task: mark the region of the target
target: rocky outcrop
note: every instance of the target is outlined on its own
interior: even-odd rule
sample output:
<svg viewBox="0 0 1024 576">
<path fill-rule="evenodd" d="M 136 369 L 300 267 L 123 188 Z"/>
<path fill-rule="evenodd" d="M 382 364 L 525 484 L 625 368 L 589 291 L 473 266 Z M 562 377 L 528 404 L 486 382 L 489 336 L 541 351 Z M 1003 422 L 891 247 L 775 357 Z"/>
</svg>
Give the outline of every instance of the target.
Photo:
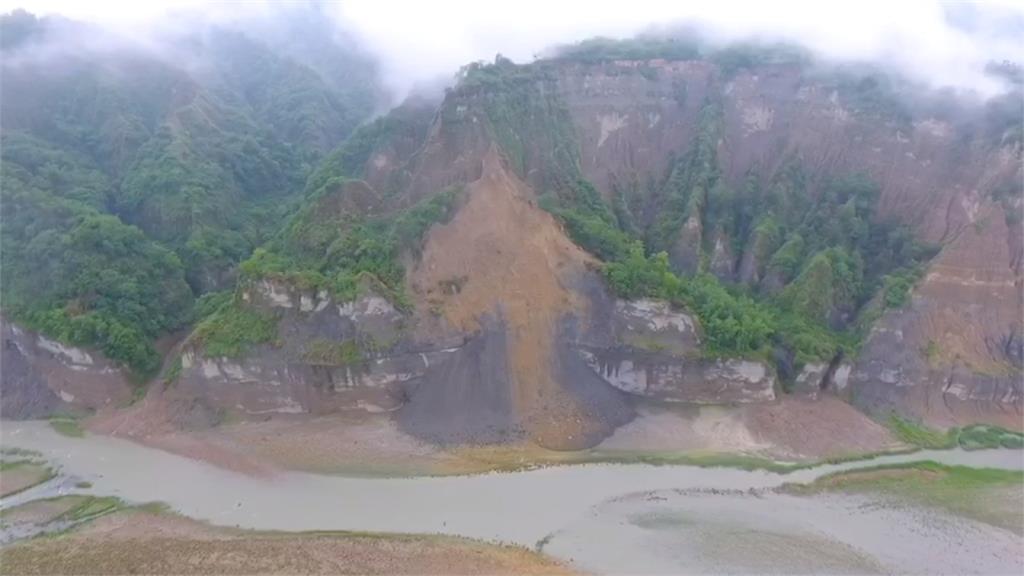
<svg viewBox="0 0 1024 576">
<path fill-rule="evenodd" d="M 979 225 L 964 226 L 936 258 L 924 279 L 916 287 L 908 309 L 890 311 L 877 323 L 855 363 L 849 379 L 854 403 L 876 414 L 894 410 L 936 426 L 951 426 L 977 422 L 989 422 L 1020 429 L 1024 407 L 1024 381 L 1021 370 L 1021 320 L 1024 316 L 1022 286 L 1019 270 L 1015 270 L 1008 240 L 1009 230 L 1001 207 L 991 202 L 978 204 L 967 216 Z"/>
<path fill-rule="evenodd" d="M 575 64 L 559 67 L 558 89 L 569 110 L 578 135 L 581 167 L 584 174 L 602 193 L 609 194 L 617 187 L 641 195 L 647 192 L 649 183 L 660 181 L 668 171 L 674 154 L 685 153 L 696 137 L 702 107 L 715 90 L 716 67 L 708 62 L 620 61 L 593 65 Z"/>
<path fill-rule="evenodd" d="M 2 396 L 0 416 L 15 419 L 42 418 L 64 413 L 87 413 L 103 407 L 116 407 L 130 403 L 132 396 L 132 387 L 122 369 L 96 352 L 66 345 L 20 327 L 0 317 L 0 333 L 3 339 L 2 360 L 0 364 L 0 389 Z"/>
<path fill-rule="evenodd" d="M 764 275 L 764 269 L 772 252 L 777 247 L 773 241 L 772 234 L 759 228 L 755 228 L 747 245 L 743 251 L 736 273 L 736 278 L 741 283 L 756 286 L 761 283 L 761 279 Z"/>
<path fill-rule="evenodd" d="M 404 328 L 405 316 L 366 285 L 361 296 L 353 302 L 337 302 L 324 291 L 314 292 L 300 289 L 281 281 L 266 279 L 252 282 L 241 291 L 244 304 L 277 316 L 277 339 L 255 347 L 239 358 L 208 357 L 201 342 L 186 341 L 180 352 L 180 373 L 172 384 L 179 395 L 199 399 L 215 413 L 232 413 L 244 416 L 267 414 L 325 414 L 347 409 L 377 412 L 394 410 L 402 405 L 405 393 L 404 384 L 422 377 L 431 366 L 454 352 L 461 343 L 437 343 L 432 347 L 419 346 L 412 342 Z"/>
<path fill-rule="evenodd" d="M 662 401 L 713 404 L 772 401 L 775 397 L 775 375 L 765 362 L 739 359 L 710 359 L 702 357 L 698 326 L 694 318 L 684 312 L 672 310 L 666 302 L 647 300 L 631 302 L 618 300 L 614 304 L 594 307 L 600 310 L 607 310 L 608 318 L 578 342 L 577 350 L 590 368 L 609 384 L 627 393 Z"/>
<path fill-rule="evenodd" d="M 720 280 L 724 282 L 731 282 L 735 280 L 735 261 L 731 245 L 731 240 L 727 234 L 719 229 L 714 238 L 714 242 L 709 263 L 709 271 Z"/>
<path fill-rule="evenodd" d="M 684 274 L 696 274 L 700 269 L 703 238 L 703 224 L 699 217 L 691 215 L 685 222 L 669 252 L 669 260 L 674 270 Z"/>
</svg>

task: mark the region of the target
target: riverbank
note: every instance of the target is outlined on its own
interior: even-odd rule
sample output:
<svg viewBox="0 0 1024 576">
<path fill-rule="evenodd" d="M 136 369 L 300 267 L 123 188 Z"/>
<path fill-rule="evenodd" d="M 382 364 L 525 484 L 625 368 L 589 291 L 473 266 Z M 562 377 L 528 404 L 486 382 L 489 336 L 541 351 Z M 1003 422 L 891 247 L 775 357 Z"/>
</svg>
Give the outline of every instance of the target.
<svg viewBox="0 0 1024 576">
<path fill-rule="evenodd" d="M 5 574 L 234 574 L 484 574 L 563 575 L 573 573 L 566 565 L 521 547 L 492 545 L 464 538 L 435 535 L 388 535 L 332 532 L 290 533 L 267 531 L 251 531 L 213 526 L 149 507 L 124 509 L 103 516 L 63 533 L 30 540 L 0 549 L 0 564 Z"/>
<path fill-rule="evenodd" d="M 982 469 L 959 466 L 947 466 L 934 462 L 927 461 L 907 464 L 876 466 L 826 475 L 809 484 L 787 484 L 779 490 L 795 495 L 842 494 L 866 494 L 883 498 L 892 503 L 906 503 L 941 510 L 957 516 L 978 521 L 1009 530 L 1020 536 L 1024 536 L 1024 472 L 993 469 Z"/>
<path fill-rule="evenodd" d="M 787 398 L 768 404 L 729 406 L 638 405 L 638 417 L 593 448 L 572 452 L 550 450 L 528 443 L 473 447 L 438 446 L 423 442 L 403 432 L 389 414 L 345 414 L 319 418 L 278 416 L 261 420 L 243 420 L 203 430 L 183 430 L 167 421 L 167 408 L 158 397 L 149 397 L 131 409 L 103 413 L 83 423 L 91 432 L 125 438 L 224 468 L 254 475 L 268 475 L 278 471 L 300 471 L 309 473 L 391 477 L 456 475 L 518 470 L 542 466 L 613 462 L 637 462 L 706 465 L 727 465 L 774 470 L 908 450 L 914 448 L 842 401 L 831 397 L 817 399 Z"/>
<path fill-rule="evenodd" d="M 874 492 L 809 492 L 800 496 L 779 489 L 788 483 L 808 484 L 867 467 L 902 466 L 922 460 L 934 460 L 942 465 L 1009 470 L 1022 477 L 1024 452 L 1006 449 L 969 451 L 957 449 L 882 456 L 874 459 L 791 469 L 784 474 L 764 469 L 690 465 L 592 464 L 547 467 L 524 471 L 440 477 L 358 477 L 279 471 L 269 475 L 254 475 L 227 469 L 114 437 L 89 434 L 79 439 L 61 435 L 45 422 L 22 422 L 5 427 L 4 444 L 35 452 L 62 475 L 4 502 L 5 507 L 56 496 L 114 497 L 128 503 L 163 502 L 170 509 L 205 526 L 254 534 L 286 532 L 296 539 L 289 547 L 325 532 L 441 534 L 542 551 L 587 572 L 735 573 L 742 572 L 929 573 L 952 565 L 958 573 L 1019 573 L 1021 536 L 1013 531 L 915 501 L 893 501 Z M 952 490 L 943 497 L 958 499 L 963 493 Z M 927 552 L 936 546 L 945 550 L 941 555 Z M 1024 488 L 1019 480 L 1006 486 Z"/>
<path fill-rule="evenodd" d="M 0 461 L 0 499 L 12 496 L 29 489 L 50 479 L 54 476 L 54 472 L 45 464 L 18 456 L 4 456 Z"/>
</svg>

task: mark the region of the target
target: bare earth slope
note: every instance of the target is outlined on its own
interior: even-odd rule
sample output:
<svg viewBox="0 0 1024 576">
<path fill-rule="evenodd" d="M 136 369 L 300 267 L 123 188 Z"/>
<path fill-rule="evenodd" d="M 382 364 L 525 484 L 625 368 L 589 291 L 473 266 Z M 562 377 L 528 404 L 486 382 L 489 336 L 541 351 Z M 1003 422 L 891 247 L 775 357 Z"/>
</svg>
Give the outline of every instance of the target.
<svg viewBox="0 0 1024 576">
<path fill-rule="evenodd" d="M 451 330 L 479 334 L 481 351 L 472 368 L 453 367 L 453 372 L 420 383 L 401 415 L 403 424 L 413 432 L 421 431 L 445 441 L 460 432 L 451 426 L 491 406 L 497 419 L 489 422 L 498 427 L 504 414 L 512 417 L 506 422 L 543 446 L 559 448 L 584 447 L 605 436 L 633 415 L 620 392 L 592 377 L 579 386 L 571 379 L 586 375 L 573 374 L 558 352 L 559 327 L 565 315 L 586 316 L 586 301 L 570 288 L 574 278 L 587 274 L 592 258 L 571 242 L 551 216 L 537 207 L 533 192 L 504 166 L 495 146 L 484 157 L 481 179 L 469 184 L 466 203 L 450 223 L 435 228 L 428 236 L 421 260 L 411 274 L 411 284 L 423 318 L 420 330 Z"/>
</svg>

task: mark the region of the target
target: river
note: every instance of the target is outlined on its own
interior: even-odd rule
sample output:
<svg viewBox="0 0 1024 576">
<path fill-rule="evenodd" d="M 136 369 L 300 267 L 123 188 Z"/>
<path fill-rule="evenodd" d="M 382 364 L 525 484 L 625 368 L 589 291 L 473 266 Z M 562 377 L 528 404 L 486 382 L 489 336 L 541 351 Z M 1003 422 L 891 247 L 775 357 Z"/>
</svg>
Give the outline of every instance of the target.
<svg viewBox="0 0 1024 576">
<path fill-rule="evenodd" d="M 836 571 L 916 571 L 910 560 L 885 556 L 886 537 L 904 536 L 924 547 L 957 536 L 948 530 L 961 530 L 950 516 L 939 540 L 903 530 L 917 522 L 914 516 L 886 510 L 861 516 L 869 519 L 848 530 L 823 530 L 831 523 L 840 524 L 865 504 L 854 498 L 749 497 L 737 494 L 711 494 L 706 491 L 743 491 L 775 487 L 787 482 L 809 482 L 824 474 L 869 465 L 927 460 L 948 464 L 1024 470 L 1024 452 L 1007 450 L 963 451 L 925 451 L 801 470 L 788 474 L 722 468 L 601 464 L 561 466 L 525 471 L 449 477 L 363 478 L 285 472 L 269 477 L 252 477 L 121 439 L 95 435 L 74 439 L 58 434 L 45 422 L 4 422 L 2 445 L 36 451 L 61 468 L 63 475 L 90 482 L 92 487 L 70 491 L 99 495 L 112 495 L 134 503 L 161 501 L 183 515 L 219 525 L 291 531 L 332 530 L 450 534 L 533 547 L 543 540 L 545 552 L 567 559 L 584 568 L 633 571 L 675 571 L 687 566 L 697 571 L 729 571 L 716 556 L 703 549 L 704 563 L 678 558 L 680 539 L 687 534 L 714 543 L 714 535 L 692 529 L 694 518 L 715 519 L 723 530 L 721 538 L 736 538 L 743 514 L 751 518 L 739 532 L 753 533 L 773 525 L 787 527 L 781 533 L 794 547 L 827 548 L 822 542 L 835 543 Z M 992 528 L 996 532 L 974 534 L 977 554 L 1003 558 L 1011 564 L 966 562 L 964 567 L 1017 568 L 1016 560 L 999 551 L 1010 542 L 1019 548 L 1021 540 L 1009 532 Z M 40 485 L 4 502 L 5 506 L 51 494 L 57 485 L 67 493 L 70 483 Z M 794 564 L 755 564 L 749 568 L 760 571 L 797 571 Z M 795 502 L 820 502 L 801 509 Z M 995 533 L 999 550 L 990 550 Z"/>
</svg>

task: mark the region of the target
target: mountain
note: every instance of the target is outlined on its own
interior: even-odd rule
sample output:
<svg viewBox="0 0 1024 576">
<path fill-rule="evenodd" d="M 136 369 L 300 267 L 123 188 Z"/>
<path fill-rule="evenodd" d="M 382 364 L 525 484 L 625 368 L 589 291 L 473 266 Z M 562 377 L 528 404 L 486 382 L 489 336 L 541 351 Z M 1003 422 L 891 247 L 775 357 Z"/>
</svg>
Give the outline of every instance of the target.
<svg viewBox="0 0 1024 576">
<path fill-rule="evenodd" d="M 390 412 L 406 433 L 445 445 L 529 441 L 551 449 L 590 448 L 634 417 L 638 402 L 705 404 L 768 403 L 786 395 L 837 395 L 881 420 L 894 414 L 940 428 L 982 422 L 1018 428 L 1022 405 L 1022 197 L 1020 84 L 988 102 L 916 86 L 878 67 L 829 65 L 794 47 L 761 45 L 717 47 L 674 38 L 585 41 L 523 66 L 504 59 L 467 65 L 440 104 L 414 99 L 362 125 L 330 153 L 336 107 L 327 96 L 310 97 L 310 115 L 280 118 L 272 78 L 318 77 L 283 64 L 279 73 L 254 76 L 254 41 L 229 35 L 209 53 L 240 52 L 206 81 L 211 99 L 178 120 L 214 122 L 221 97 L 288 151 L 263 153 L 256 135 L 242 165 L 212 161 L 231 145 L 188 128 L 205 152 L 183 158 L 165 151 L 179 132 L 167 121 L 164 157 L 209 164 L 217 196 L 173 180 L 147 179 L 146 156 L 131 163 L 140 173 L 121 179 L 83 147 L 68 147 L 65 174 L 82 172 L 69 184 L 26 184 L 28 198 L 46 195 L 47 205 L 71 203 L 132 231 L 131 258 L 178 260 L 189 290 L 140 296 L 145 305 L 177 307 L 173 299 L 232 284 L 208 270 L 238 271 L 233 290 L 204 297 L 190 334 L 169 352 L 158 382 L 173 425 L 193 427 L 270 414 L 330 414 L 349 411 Z M 97 344 L 58 327 L 100 313 L 128 298 L 83 285 L 83 274 L 58 293 L 24 288 L 2 306 L 10 318 L 61 342 L 6 324 L 5 364 L 23 367 L 3 384 L 25 401 L 4 415 L 39 415 L 60 407 L 95 408 L 114 393 L 92 397 L 70 374 L 120 374 L 106 363 L 64 346 Z M 200 220 L 236 214 L 214 202 L 243 199 L 260 208 L 294 198 L 298 207 L 287 217 L 268 208 L 243 247 L 218 258 L 190 259 L 196 223 L 169 219 L 173 201 Z M 19 233 L 7 261 L 39 261 L 49 243 L 31 230 Z M 171 286 L 146 267 L 131 265 L 114 284 Z M 14 282 L 60 277 L 65 271 L 26 270 Z M 168 322 L 137 328 L 153 339 L 181 325 Z M 43 140 L 55 127 L 24 125 L 24 137 Z M 309 172 L 302 188 L 267 184 Z M 203 225 L 229 236 L 239 229 L 220 222 Z M 49 317 L 27 313 L 44 302 Z M 310 172 L 295 157 L 320 163 Z"/>
<path fill-rule="evenodd" d="M 374 74 L 374 63 L 350 47 L 320 51 L 320 70 L 347 70 L 359 81 L 341 89 L 339 80 L 236 30 L 200 27 L 161 39 L 158 47 L 138 45 L 94 27 L 53 17 L 38 19 L 24 11 L 3 15 L 3 130 L 3 310 L 6 315 L 68 343 L 95 347 L 144 376 L 152 376 L 160 362 L 153 340 L 190 324 L 194 298 L 233 286 L 236 265 L 270 237 L 301 196 L 304 179 L 321 158 L 371 114 L 377 86 L 364 80 Z"/>
</svg>

